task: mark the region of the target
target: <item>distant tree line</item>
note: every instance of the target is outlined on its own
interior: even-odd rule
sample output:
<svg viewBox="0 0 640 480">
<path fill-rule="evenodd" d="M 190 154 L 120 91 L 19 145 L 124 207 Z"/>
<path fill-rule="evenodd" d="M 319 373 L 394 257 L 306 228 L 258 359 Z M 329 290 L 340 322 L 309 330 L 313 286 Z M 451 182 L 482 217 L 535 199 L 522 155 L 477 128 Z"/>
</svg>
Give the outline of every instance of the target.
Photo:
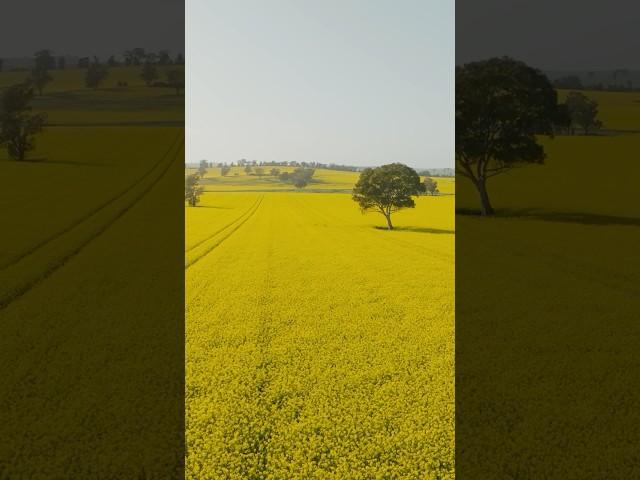
<svg viewBox="0 0 640 480">
<path fill-rule="evenodd" d="M 451 177 L 455 176 L 455 170 L 452 168 L 434 168 L 432 169 L 417 170 L 418 174 L 425 176 L 434 177 Z"/>
<path fill-rule="evenodd" d="M 157 52 L 148 52 L 143 48 L 135 48 L 127 51 L 120 55 L 110 55 L 105 62 L 108 67 L 129 66 L 142 66 L 146 64 L 151 65 L 163 66 L 176 65 L 185 65 L 184 56 L 180 53 L 172 57 L 169 50 L 161 50 Z M 92 61 L 91 57 L 79 57 L 77 63 L 77 68 L 88 68 Z"/>
<path fill-rule="evenodd" d="M 165 68 L 172 65 L 184 65 L 184 56 L 179 53 L 173 59 L 170 55 L 168 50 L 162 50 L 158 52 L 147 52 L 141 48 L 135 48 L 126 52 L 119 58 L 112 55 L 103 63 L 97 56 L 89 57 L 80 57 L 77 61 L 77 68 L 86 69 L 85 78 L 85 85 L 89 88 L 99 88 L 109 73 L 109 68 L 122 65 L 129 66 L 142 66 L 141 75 L 146 84 L 150 86 L 171 88 L 175 89 L 177 96 L 184 87 L 184 68 Z M 67 66 L 66 56 L 54 56 L 53 51 L 48 49 L 43 49 L 36 52 L 33 59 L 33 66 L 29 71 L 28 81 L 34 88 L 38 95 L 42 95 L 46 87 L 53 79 L 51 72 L 57 70 L 64 70 Z M 160 77 L 158 66 L 163 67 L 165 81 L 159 81 Z M 127 82 L 119 81 L 118 86 L 127 86 Z M 0 71 L 3 71 L 4 63 L 0 58 Z"/>
<path fill-rule="evenodd" d="M 212 162 L 209 164 L 212 166 L 216 165 L 220 167 L 224 165 L 244 167 L 248 165 L 253 167 L 257 166 L 264 167 L 291 167 L 314 168 L 330 169 L 344 171 L 362 171 L 363 167 L 339 165 L 332 163 L 311 162 L 285 161 L 263 161 L 240 159 L 240 160 L 228 162 L 220 162 L 216 163 Z"/>
<path fill-rule="evenodd" d="M 605 74 L 610 75 L 610 80 L 603 79 L 596 81 L 596 74 L 599 73 L 600 79 L 604 76 L 605 72 L 586 72 L 587 82 L 584 82 L 578 74 L 571 74 L 556 78 L 553 82 L 553 86 L 558 89 L 571 90 L 577 90 L 612 91 L 616 92 L 633 91 L 638 91 L 640 88 L 635 85 L 632 79 L 638 77 L 633 77 L 632 72 L 626 69 L 617 69 Z"/>
<path fill-rule="evenodd" d="M 209 168 L 221 168 L 225 167 L 225 171 L 229 173 L 231 167 L 245 167 L 248 165 L 252 167 L 298 167 L 320 169 L 326 169 L 340 171 L 361 172 L 367 167 L 358 166 L 342 165 L 333 163 L 286 161 L 264 161 L 240 159 L 240 160 L 228 162 L 218 162 L 208 161 L 207 164 Z M 452 168 L 435 168 L 424 170 L 418 170 L 419 175 L 434 177 L 451 177 L 455 176 L 455 170 Z"/>
<path fill-rule="evenodd" d="M 126 51 L 121 54 L 109 55 L 104 61 L 108 67 L 127 66 L 141 66 L 147 63 L 155 64 L 160 66 L 179 65 L 185 65 L 184 55 L 181 52 L 173 56 L 169 50 L 160 50 L 157 52 L 148 52 L 142 48 L 136 48 Z M 63 70 L 72 65 L 78 68 L 88 68 L 92 62 L 94 57 L 88 56 L 79 57 L 66 55 L 62 56 L 54 56 L 52 50 L 44 49 L 40 52 L 48 52 L 48 63 L 45 68 L 50 71 L 57 70 Z M 32 69 L 35 64 L 34 59 L 22 58 L 5 60 L 0 58 L 0 71 L 6 70 L 15 71 L 27 71 Z"/>
</svg>

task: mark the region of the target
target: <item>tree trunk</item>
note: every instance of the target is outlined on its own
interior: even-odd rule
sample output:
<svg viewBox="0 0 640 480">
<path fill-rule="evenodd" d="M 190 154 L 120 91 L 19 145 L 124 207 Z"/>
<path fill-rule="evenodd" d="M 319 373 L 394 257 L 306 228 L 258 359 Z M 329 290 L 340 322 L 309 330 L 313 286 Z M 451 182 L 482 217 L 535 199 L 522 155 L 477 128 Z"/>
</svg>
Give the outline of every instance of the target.
<svg viewBox="0 0 640 480">
<path fill-rule="evenodd" d="M 476 183 L 476 187 L 479 193 L 481 205 L 481 215 L 484 216 L 492 215 L 494 213 L 494 209 L 491 205 L 487 190 L 486 189 L 486 180 L 478 180 Z"/>
<path fill-rule="evenodd" d="M 388 230 L 393 230 L 393 226 L 391 220 L 391 215 L 389 214 L 385 214 L 385 217 L 387 222 Z"/>
</svg>

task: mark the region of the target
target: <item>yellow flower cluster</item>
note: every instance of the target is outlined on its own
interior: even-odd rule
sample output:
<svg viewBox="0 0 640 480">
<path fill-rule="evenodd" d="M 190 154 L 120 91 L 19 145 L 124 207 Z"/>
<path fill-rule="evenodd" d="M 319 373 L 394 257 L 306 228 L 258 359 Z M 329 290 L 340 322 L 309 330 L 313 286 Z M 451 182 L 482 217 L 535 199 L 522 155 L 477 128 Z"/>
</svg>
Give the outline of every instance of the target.
<svg viewBox="0 0 640 480">
<path fill-rule="evenodd" d="M 396 213 L 397 231 L 374 229 L 385 220 L 376 214 L 362 215 L 348 195 L 328 193 L 228 193 L 205 193 L 202 206 L 219 208 L 187 208 L 186 299 L 186 365 L 187 479 L 452 479 L 454 475 L 454 278 L 453 196 L 419 197 L 416 209 Z"/>
</svg>

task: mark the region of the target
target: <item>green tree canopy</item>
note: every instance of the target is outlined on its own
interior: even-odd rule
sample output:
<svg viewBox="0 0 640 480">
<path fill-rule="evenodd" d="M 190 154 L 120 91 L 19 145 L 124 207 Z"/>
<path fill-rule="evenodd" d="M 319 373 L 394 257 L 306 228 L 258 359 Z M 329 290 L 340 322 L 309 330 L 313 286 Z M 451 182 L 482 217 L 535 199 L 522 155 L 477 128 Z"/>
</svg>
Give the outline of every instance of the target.
<svg viewBox="0 0 640 480">
<path fill-rule="evenodd" d="M 437 195 L 439 192 L 437 185 L 437 181 L 436 181 L 429 177 L 426 177 L 424 181 L 424 190 L 427 195 Z"/>
<path fill-rule="evenodd" d="M 41 131 L 46 120 L 46 115 L 42 113 L 35 114 L 31 113 L 31 104 L 34 94 L 33 87 L 28 83 L 8 87 L 3 93 L 0 108 L 0 144 L 7 147 L 9 157 L 15 160 L 24 160 L 27 152 L 35 148 L 35 135 Z"/>
<path fill-rule="evenodd" d="M 568 112 L 572 124 L 575 124 L 581 127 L 586 135 L 602 127 L 602 123 L 598 118 L 598 105 L 596 101 L 591 99 L 582 93 L 573 91 L 568 94 L 564 104 L 565 108 Z"/>
<path fill-rule="evenodd" d="M 94 58 L 94 60 L 89 66 L 86 73 L 85 78 L 85 85 L 90 88 L 98 88 L 106 78 L 109 72 L 107 67 L 99 62 L 97 58 Z"/>
<path fill-rule="evenodd" d="M 543 163 L 545 156 L 544 150 L 535 137 L 540 134 L 553 135 L 553 122 L 557 117 L 557 94 L 550 82 L 543 73 L 509 57 L 503 57 L 465 64 L 456 68 L 455 113 L 456 117 L 455 148 L 456 172 L 470 179 L 479 193 L 482 215 L 488 215 L 493 213 L 486 186 L 487 179 L 520 165 Z"/>
<path fill-rule="evenodd" d="M 394 229 L 391 219 L 392 213 L 404 208 L 415 208 L 415 203 L 412 197 L 424 191 L 424 187 L 419 176 L 415 170 L 401 163 L 395 163 L 373 168 L 367 168 L 361 174 L 354 188 L 352 197 L 359 205 L 363 213 L 367 211 L 374 211 L 382 214 L 386 218 L 388 230 Z"/>
<path fill-rule="evenodd" d="M 166 71 L 166 76 L 168 84 L 176 90 L 176 95 L 179 95 L 182 88 L 184 88 L 184 70 L 182 69 L 173 68 Z"/>
<path fill-rule="evenodd" d="M 205 190 L 199 183 L 201 178 L 198 172 L 185 176 L 185 199 L 191 207 L 195 207 L 199 203 L 201 194 Z"/>
<path fill-rule="evenodd" d="M 141 76 L 147 86 L 150 86 L 155 81 L 159 78 L 158 70 L 154 63 L 148 61 L 143 64 Z"/>
</svg>

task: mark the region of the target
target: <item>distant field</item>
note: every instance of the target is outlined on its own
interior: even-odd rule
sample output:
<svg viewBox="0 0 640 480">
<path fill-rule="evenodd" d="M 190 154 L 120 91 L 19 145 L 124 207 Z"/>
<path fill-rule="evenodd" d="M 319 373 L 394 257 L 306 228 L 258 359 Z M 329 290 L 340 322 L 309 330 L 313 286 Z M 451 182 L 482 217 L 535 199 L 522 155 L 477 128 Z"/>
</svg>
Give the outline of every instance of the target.
<svg viewBox="0 0 640 480">
<path fill-rule="evenodd" d="M 187 415 L 187 478 L 195 480 L 226 478 L 321 478 L 343 480 L 362 478 L 453 478 L 454 464 L 454 386 L 453 346 L 454 195 L 417 198 L 417 207 L 395 214 L 396 231 L 383 231 L 384 217 L 374 213 L 362 215 L 348 193 L 331 193 L 335 190 L 350 192 L 358 173 L 317 169 L 314 182 L 300 192 L 282 191 L 290 187 L 271 178 L 249 176 L 237 169 L 227 178 L 220 178 L 216 169 L 209 169 L 206 186 L 221 191 L 207 191 L 199 208 L 186 207 Z M 453 179 L 444 180 L 444 188 L 453 190 Z"/>
<path fill-rule="evenodd" d="M 233 167 L 226 176 L 222 176 L 218 167 L 208 168 L 202 183 L 206 191 L 214 192 L 237 191 L 289 191 L 312 192 L 339 192 L 346 193 L 351 192 L 359 176 L 358 172 L 325 169 L 321 168 L 316 169 L 312 182 L 304 189 L 298 190 L 290 184 L 281 181 L 268 173 L 273 168 L 277 168 L 282 172 L 294 171 L 294 167 L 279 167 L 263 166 L 265 175 L 259 177 L 253 173 L 247 174 L 242 167 Z M 448 177 L 434 177 L 442 194 L 454 194 L 455 186 L 455 179 Z M 186 170 L 188 174 L 197 170 L 192 168 Z"/>
</svg>

